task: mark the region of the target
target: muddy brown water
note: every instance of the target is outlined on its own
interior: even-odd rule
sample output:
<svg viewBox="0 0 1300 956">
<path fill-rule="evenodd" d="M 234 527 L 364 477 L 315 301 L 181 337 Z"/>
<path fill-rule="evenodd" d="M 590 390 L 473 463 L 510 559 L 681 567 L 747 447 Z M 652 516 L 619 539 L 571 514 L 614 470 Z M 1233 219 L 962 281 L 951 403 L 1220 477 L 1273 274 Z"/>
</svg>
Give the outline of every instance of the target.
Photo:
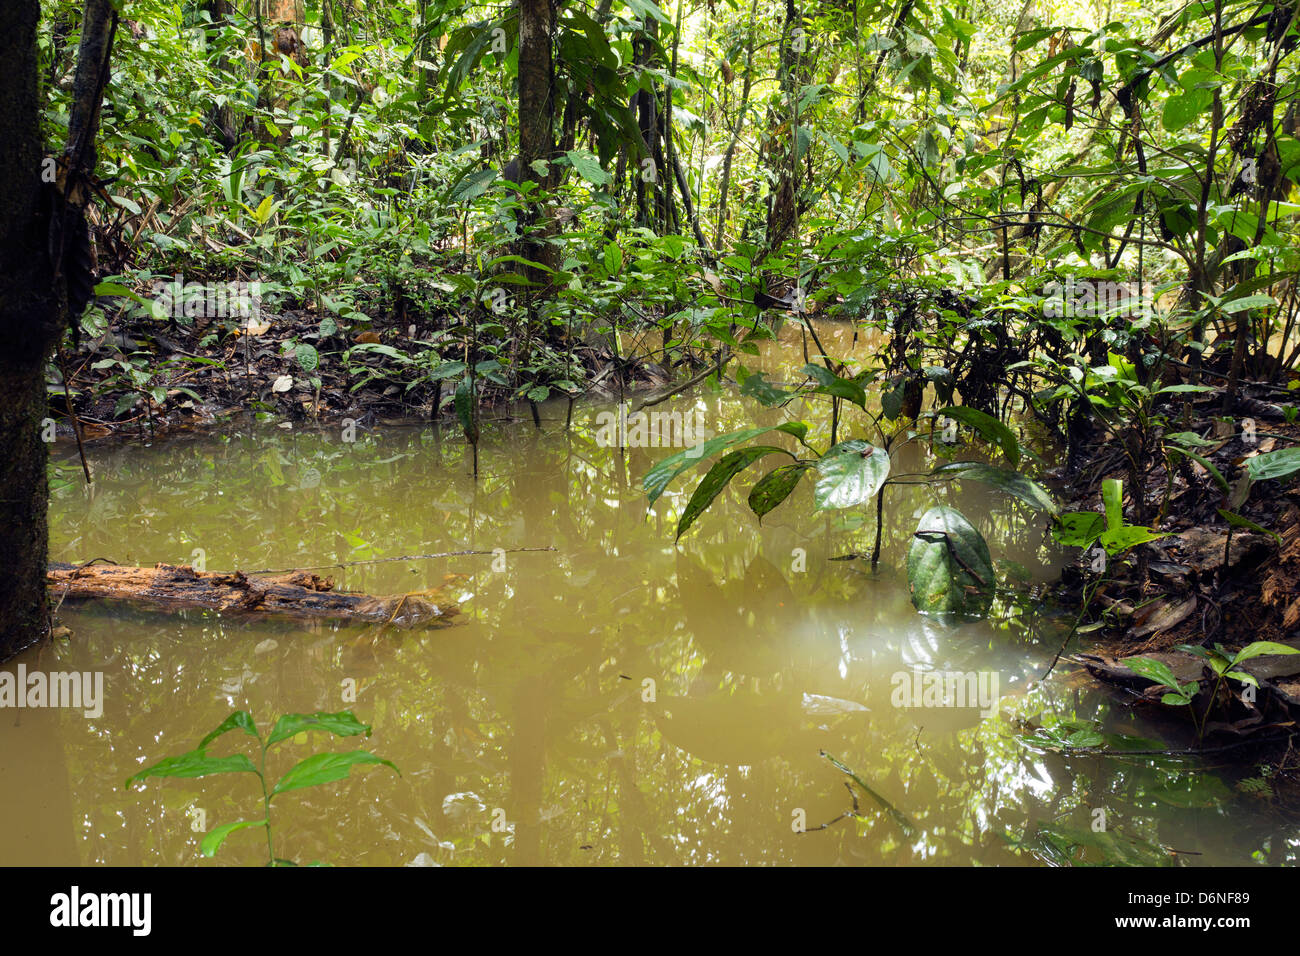
<svg viewBox="0 0 1300 956">
<path fill-rule="evenodd" d="M 128 792 L 123 781 L 147 764 L 190 749 L 233 710 L 250 709 L 264 732 L 279 713 L 350 710 L 374 728 L 370 739 L 295 738 L 271 750 L 272 779 L 313 751 L 368 748 L 400 768 L 358 767 L 346 781 L 276 797 L 273 818 L 276 856 L 344 865 L 521 864 L 1037 864 L 1069 861 L 1207 864 L 1293 862 L 1300 831 L 1270 813 L 1267 800 L 1194 763 L 1159 757 L 1064 756 L 1043 746 L 1043 735 L 1160 734 L 1067 668 L 1035 684 L 1060 642 L 1061 618 L 1028 597 L 999 598 L 986 621 L 941 622 L 914 613 L 901 569 L 915 518 L 938 500 L 958 507 L 981 528 L 1009 580 L 1051 582 L 1063 557 L 1049 546 L 1040 517 L 978 485 L 889 490 L 883 570 L 873 577 L 863 562 L 830 559 L 870 549 L 873 513 L 814 513 L 810 481 L 760 524 L 744 504 L 760 462 L 675 545 L 673 527 L 701 472 L 687 473 L 648 514 L 641 476 L 672 449 L 606 447 L 598 428 L 612 404 L 580 404 L 566 432 L 563 405 L 545 407 L 541 431 L 528 420 L 485 423 L 477 483 L 458 435 L 426 425 L 342 431 L 250 426 L 213 437 L 92 447 L 93 487 L 72 483 L 53 495 L 52 560 L 189 563 L 200 557 L 210 570 L 298 567 L 433 552 L 551 547 L 556 550 L 357 565 L 332 572 L 339 587 L 387 595 L 446 586 L 462 605 L 456 628 L 403 632 L 89 606 L 61 609 L 71 637 L 9 663 L 2 670 L 102 674 L 102 711 L 0 708 L 0 864 L 197 865 L 203 830 L 261 814 L 255 775 L 153 780 Z M 793 418 L 823 422 L 809 405 L 768 411 L 731 389 L 681 396 L 656 410 L 694 416 L 711 434 Z M 963 708 L 904 693 L 946 673 L 961 673 L 977 699 Z M 214 862 L 257 865 L 268 855 L 259 829 L 233 833 Z M 759 362 L 778 378 L 803 364 L 800 333 L 788 328 Z M 829 349 L 867 361 L 873 344 L 843 327 L 821 327 Z M 211 746 L 212 754 L 250 752 L 251 738 L 232 733 Z M 918 445 L 902 450 L 895 469 L 915 473 L 927 464 Z M 850 767 L 896 814 L 856 787 L 822 752 Z M 869 437 L 859 413 L 840 435 Z"/>
</svg>

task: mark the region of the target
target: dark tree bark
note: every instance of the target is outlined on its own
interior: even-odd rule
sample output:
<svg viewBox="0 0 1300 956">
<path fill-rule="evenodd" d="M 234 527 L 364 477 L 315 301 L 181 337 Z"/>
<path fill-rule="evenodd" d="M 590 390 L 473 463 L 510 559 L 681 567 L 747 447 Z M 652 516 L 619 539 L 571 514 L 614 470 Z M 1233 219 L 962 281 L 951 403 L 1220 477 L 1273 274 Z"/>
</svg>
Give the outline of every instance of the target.
<svg viewBox="0 0 1300 956">
<path fill-rule="evenodd" d="M 39 121 L 40 103 L 36 33 L 40 12 L 38 0 L 6 0 L 0 7 L 0 61 L 6 64 L 9 77 L 0 89 L 0 209 L 0 377 L 0 661 L 41 640 L 48 631 L 45 580 L 47 556 L 47 453 L 42 424 L 47 412 L 45 369 L 67 322 L 69 298 L 84 305 L 87 280 L 84 205 L 88 198 L 85 177 L 77 172 L 94 168 L 93 140 L 98 123 L 104 69 L 116 16 L 109 0 L 87 0 L 66 147 L 60 168 L 44 157 Z"/>
<path fill-rule="evenodd" d="M 781 122 L 787 123 L 790 131 L 787 139 L 774 144 L 770 155 L 776 168 L 777 182 L 770 197 L 765 233 L 765 248 L 774 252 L 793 234 L 796 225 L 799 184 L 798 169 L 798 139 L 793 116 L 785 116 L 773 123 L 773 128 L 779 127 Z M 801 29 L 802 20 L 793 0 L 786 0 L 781 69 L 781 83 L 786 95 L 786 103 L 794 103 L 811 70 L 811 57 L 802 55 L 806 37 L 794 31 Z"/>
<path fill-rule="evenodd" d="M 554 169 L 547 177 L 540 177 L 531 164 L 539 160 L 553 161 L 555 152 L 554 127 L 555 107 L 552 35 L 554 24 L 554 11 L 551 0 L 519 0 L 519 54 L 518 58 L 519 106 L 518 124 L 520 144 L 519 159 L 520 182 L 528 181 L 537 182 L 542 189 L 555 183 Z M 524 258 L 550 266 L 551 247 L 536 236 L 531 236 L 524 244 Z M 534 201 L 526 218 L 530 224 L 537 222 L 539 209 Z M 534 276 L 535 282 L 543 277 Z"/>
<path fill-rule="evenodd" d="M 209 113 L 209 118 L 214 128 L 216 137 L 225 151 L 230 152 L 239 144 L 241 135 L 237 125 L 234 110 L 230 103 L 220 106 L 214 106 Z M 208 0 L 206 7 L 214 30 L 221 30 L 228 25 L 235 12 L 233 0 Z M 230 75 L 233 70 L 230 59 L 224 54 L 217 58 L 216 67 L 221 74 Z"/>
</svg>

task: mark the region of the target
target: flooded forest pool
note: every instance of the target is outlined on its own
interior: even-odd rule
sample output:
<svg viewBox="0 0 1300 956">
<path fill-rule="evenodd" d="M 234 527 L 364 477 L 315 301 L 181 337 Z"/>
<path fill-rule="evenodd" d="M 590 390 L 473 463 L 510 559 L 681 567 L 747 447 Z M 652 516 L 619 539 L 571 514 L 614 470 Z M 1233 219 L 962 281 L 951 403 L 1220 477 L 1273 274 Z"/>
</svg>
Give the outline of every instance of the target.
<svg viewBox="0 0 1300 956">
<path fill-rule="evenodd" d="M 889 489 L 882 572 L 837 556 L 870 550 L 874 514 L 813 511 L 810 481 L 759 524 L 743 497 L 764 468 L 752 468 L 675 544 L 675 521 L 703 470 L 687 472 L 648 513 L 641 476 L 672 449 L 602 447 L 596 415 L 614 405 L 579 404 L 566 431 L 564 404 L 543 406 L 540 431 L 529 418 L 484 422 L 477 482 L 460 432 L 427 424 L 360 428 L 349 443 L 337 428 L 232 427 L 220 435 L 90 447 L 94 484 L 60 488 L 51 503 L 51 561 L 191 564 L 198 549 L 209 570 L 290 568 L 468 549 L 508 553 L 364 564 L 327 572 L 340 588 L 385 595 L 445 586 L 461 603 L 455 627 L 404 631 L 158 613 L 90 604 L 60 611 L 72 637 L 24 655 L 5 669 L 103 672 L 102 715 L 62 710 L 0 710 L 0 864 L 196 865 L 203 830 L 261 814 L 253 775 L 151 781 L 127 792 L 125 778 L 161 758 L 187 751 L 233 710 L 250 709 L 264 731 L 280 713 L 350 710 L 375 730 L 363 744 L 318 735 L 282 746 L 272 773 L 317 750 L 372 749 L 402 771 L 370 766 L 331 786 L 288 794 L 274 804 L 277 856 L 342 865 L 525 864 L 1035 864 L 1075 861 L 1204 864 L 1293 863 L 1300 831 L 1210 765 L 1167 757 L 1062 756 L 1044 743 L 1071 734 L 1147 737 L 1149 749 L 1180 746 L 1065 664 L 1037 684 L 1063 638 L 1063 618 L 1033 597 L 1068 558 L 1052 547 L 1041 516 L 979 485 Z M 902 567 L 911 528 L 936 498 L 959 507 L 984 532 L 998 566 L 1023 581 L 1018 598 L 998 598 L 987 620 L 947 625 L 914 612 Z M 695 415 L 714 433 L 802 418 L 825 445 L 826 405 L 766 409 L 732 391 L 696 390 L 655 408 Z M 979 672 L 997 692 L 987 707 L 898 706 L 900 682 L 933 672 Z M 798 330 L 788 329 L 760 361 L 780 377 L 803 364 Z M 266 859 L 258 831 L 232 834 L 216 862 L 257 865 Z M 872 343 L 829 325 L 821 333 L 831 353 L 867 359 Z M 859 820 L 843 773 L 822 752 L 850 767 L 911 825 L 858 791 Z M 922 470 L 926 458 L 914 443 L 895 469 Z M 232 733 L 212 748 L 230 754 L 249 739 Z M 843 437 L 872 437 L 851 413 Z"/>
</svg>

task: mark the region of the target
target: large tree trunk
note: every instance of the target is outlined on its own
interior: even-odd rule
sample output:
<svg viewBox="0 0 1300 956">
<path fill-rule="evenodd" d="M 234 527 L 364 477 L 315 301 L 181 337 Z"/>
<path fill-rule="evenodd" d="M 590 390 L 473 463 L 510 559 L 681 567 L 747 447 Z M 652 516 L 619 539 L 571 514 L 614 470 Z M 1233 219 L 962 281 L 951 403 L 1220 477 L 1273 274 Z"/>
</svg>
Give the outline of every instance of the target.
<svg viewBox="0 0 1300 956">
<path fill-rule="evenodd" d="M 7 66 L 9 77 L 0 87 L 0 182 L 6 185 L 0 192 L 0 341 L 0 451 L 0 561 L 0 661 L 8 658 L 45 635 L 47 623 L 44 586 L 47 542 L 46 447 L 42 440 L 41 422 L 46 413 L 44 370 L 62 322 L 57 298 L 52 293 L 52 265 L 46 251 L 49 232 L 49 186 L 42 182 L 42 148 L 39 125 L 36 30 L 39 14 L 38 0 L 8 0 L 0 6 L 0 58 Z"/>
<path fill-rule="evenodd" d="M 216 137 L 225 151 L 230 152 L 238 145 L 241 137 L 233 106 L 227 103 L 220 106 L 213 106 L 209 112 L 209 117 L 215 131 Z M 235 12 L 234 0 L 208 0 L 206 8 L 214 31 L 219 31 L 227 27 Z M 224 77 L 233 73 L 233 66 L 229 58 L 223 54 L 216 60 L 216 68 Z"/>
<path fill-rule="evenodd" d="M 547 177 L 540 177 L 531 164 L 539 160 L 553 161 L 555 151 L 554 130 L 555 101 L 552 50 L 553 11 L 551 0 L 519 0 L 518 121 L 520 143 L 519 162 L 520 181 L 537 181 L 542 189 L 556 182 L 554 169 Z M 532 236 L 524 244 L 523 257 L 548 266 L 553 265 L 553 247 L 542 241 L 542 237 Z M 540 210 L 535 199 L 526 218 L 530 226 L 538 221 Z M 530 276 L 535 281 L 546 281 L 539 270 L 531 270 L 539 274 Z"/>
<path fill-rule="evenodd" d="M 65 206 L 63 196 L 85 203 L 85 181 L 74 168 L 93 169 L 100 87 L 114 14 L 109 0 L 87 0 L 64 165 L 74 170 L 55 177 L 53 161 L 44 159 L 39 122 L 36 33 L 40 12 L 38 0 L 7 0 L 0 4 L 0 61 L 6 64 L 8 79 L 0 85 L 0 206 L 0 406 L 0 610 L 0 661 L 43 638 L 48 628 L 45 583 L 47 552 L 47 453 L 42 424 L 47 413 L 45 369 L 66 322 L 69 284 L 76 300 L 84 304 L 88 271 L 83 260 L 85 227 L 80 208 Z"/>
<path fill-rule="evenodd" d="M 770 110 L 769 116 L 773 129 L 789 129 L 789 137 L 778 135 L 769 155 L 777 177 L 777 182 L 770 197 L 765 232 L 765 248 L 772 252 L 778 251 L 783 243 L 795 233 L 800 212 L 799 201 L 800 180 L 796 118 L 793 112 L 783 116 L 773 115 Z M 808 38 L 803 29 L 803 21 L 793 0 L 786 0 L 785 19 L 782 42 L 781 83 L 785 95 L 783 105 L 793 107 L 800 95 L 803 85 L 809 81 L 813 67 L 813 54 L 807 50 Z"/>
</svg>

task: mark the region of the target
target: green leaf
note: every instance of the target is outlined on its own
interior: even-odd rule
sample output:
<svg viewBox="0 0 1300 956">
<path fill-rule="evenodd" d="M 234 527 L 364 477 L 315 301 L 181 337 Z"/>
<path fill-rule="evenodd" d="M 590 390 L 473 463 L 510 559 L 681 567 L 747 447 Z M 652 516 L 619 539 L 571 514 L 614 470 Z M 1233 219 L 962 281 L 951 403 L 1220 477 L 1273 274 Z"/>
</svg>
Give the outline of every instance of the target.
<svg viewBox="0 0 1300 956">
<path fill-rule="evenodd" d="M 1091 512 L 1071 512 L 1059 515 L 1053 525 L 1051 532 L 1054 539 L 1061 545 L 1088 548 L 1097 540 L 1106 529 L 1104 516 Z"/>
<path fill-rule="evenodd" d="M 695 446 L 669 456 L 654 465 L 643 477 L 642 484 L 651 506 L 680 473 L 700 464 L 706 459 L 734 445 L 774 430 L 793 435 L 802 441 L 807 432 L 807 425 L 801 422 L 792 422 L 773 427 L 758 426 L 716 436 Z"/>
<path fill-rule="evenodd" d="M 240 754 L 223 757 L 209 757 L 200 749 L 174 757 L 167 758 L 152 766 L 141 771 L 127 779 L 125 786 L 129 789 L 133 784 L 150 777 L 195 778 L 219 773 L 240 772 L 249 772 L 256 773 L 257 769 L 246 755 Z"/>
<path fill-rule="evenodd" d="M 1251 479 L 1256 482 L 1267 480 L 1285 478 L 1300 471 L 1300 447 L 1290 447 L 1269 452 L 1247 459 L 1246 463 Z"/>
<path fill-rule="evenodd" d="M 454 183 L 449 192 L 448 201 L 453 204 L 468 202 L 484 194 L 487 190 L 498 178 L 498 171 L 489 167 L 462 178 Z"/>
<path fill-rule="evenodd" d="M 791 494 L 803 475 L 812 465 L 807 462 L 795 462 L 797 463 L 778 466 L 757 482 L 752 489 L 748 497 L 749 506 L 760 520 L 779 505 Z"/>
<path fill-rule="evenodd" d="M 1060 510 L 1045 489 L 1036 482 L 1019 472 L 978 462 L 954 462 L 935 469 L 932 473 L 935 477 L 953 477 L 978 481 L 999 489 L 1036 509 L 1054 515 Z"/>
<path fill-rule="evenodd" d="M 288 714 L 281 717 L 277 722 L 267 742 L 268 747 L 305 731 L 324 731 L 342 737 L 361 735 L 370 736 L 371 726 L 362 723 L 349 711 L 332 713 L 320 711 L 313 714 Z"/>
<path fill-rule="evenodd" d="M 1271 295 L 1255 294 L 1234 299 L 1222 303 L 1219 310 L 1224 313 L 1234 313 L 1254 308 L 1264 308 L 1276 305 L 1277 301 Z"/>
<path fill-rule="evenodd" d="M 1171 688 L 1181 695 L 1182 688 L 1176 676 L 1168 665 L 1154 658 L 1134 657 L 1123 660 L 1123 664 L 1135 673 L 1147 678 L 1158 684 Z"/>
<path fill-rule="evenodd" d="M 973 428 L 987 440 L 999 446 L 1013 468 L 1018 467 L 1021 454 L 1020 445 L 1014 433 L 1008 426 L 989 415 L 976 409 L 965 406 L 951 406 L 935 412 L 936 417 L 948 417 Z"/>
<path fill-rule="evenodd" d="M 144 299 L 119 283 L 108 281 L 102 281 L 94 286 L 93 293 L 96 297 L 102 296 L 107 297 L 124 297 L 140 303 L 144 303 Z"/>
<path fill-rule="evenodd" d="M 1217 389 L 1211 386 L 1184 384 L 1176 384 L 1157 389 L 1154 394 L 1183 393 L 1206 393 L 1213 392 Z"/>
<path fill-rule="evenodd" d="M 242 821 L 218 826 L 205 835 L 200 844 L 200 853 L 206 857 L 212 857 L 232 832 L 249 827 L 266 827 L 267 820 L 263 819 L 254 821 Z"/>
<path fill-rule="evenodd" d="M 801 372 L 813 378 L 818 384 L 812 389 L 813 393 L 830 395 L 847 400 L 865 409 L 866 396 L 863 387 L 856 381 L 836 376 L 824 367 L 810 363 L 804 366 Z"/>
<path fill-rule="evenodd" d="M 896 421 L 901 415 L 905 398 L 906 381 L 902 381 L 885 390 L 881 394 L 881 407 L 884 417 L 890 421 Z"/>
<path fill-rule="evenodd" d="M 295 353 L 297 360 L 303 369 L 308 372 L 315 372 L 319 366 L 319 356 L 317 350 L 311 345 L 307 343 L 299 343 L 295 349 Z"/>
<path fill-rule="evenodd" d="M 623 254 L 618 244 L 612 241 L 606 244 L 603 255 L 603 261 L 605 269 L 607 275 L 614 276 L 621 272 L 623 265 Z"/>
<path fill-rule="evenodd" d="M 1266 655 L 1291 655 L 1300 653 L 1296 648 L 1281 643 L 1266 641 L 1252 643 L 1238 651 L 1232 660 L 1231 667 L 1247 660 Z"/>
<path fill-rule="evenodd" d="M 238 711 L 233 713 L 228 717 L 214 730 L 203 739 L 195 750 L 203 752 L 212 741 L 233 729 L 242 729 L 247 734 L 254 737 L 258 737 L 255 723 L 250 713 L 246 711 Z"/>
<path fill-rule="evenodd" d="M 1229 484 L 1220 471 L 1213 463 L 1203 456 L 1184 448 L 1170 448 L 1169 451 L 1174 454 L 1181 454 L 1197 462 L 1207 471 L 1224 492 L 1228 492 L 1230 488 Z"/>
<path fill-rule="evenodd" d="M 401 775 L 394 764 L 367 751 L 358 750 L 345 753 L 328 753 L 316 754 L 301 761 L 287 772 L 273 788 L 271 797 L 291 791 L 337 781 L 347 777 L 351 768 L 356 765 L 381 764 L 389 767 Z"/>
<path fill-rule="evenodd" d="M 1102 483 L 1102 495 L 1105 511 L 1107 530 L 1113 531 L 1122 527 L 1124 523 L 1122 502 L 1123 484 L 1121 480 L 1115 479 L 1105 479 Z"/>
<path fill-rule="evenodd" d="M 1165 102 L 1161 118 L 1161 123 L 1168 132 L 1176 132 L 1182 129 L 1195 120 L 1202 111 L 1203 105 L 1203 99 L 1202 92 L 1198 90 L 1170 96 Z"/>
<path fill-rule="evenodd" d="M 257 208 L 253 212 L 254 219 L 260 225 L 264 225 L 269 219 L 273 213 L 275 208 L 279 204 L 273 202 L 272 197 L 268 194 L 259 204 Z"/>
<path fill-rule="evenodd" d="M 848 508 L 871 500 L 884 484 L 890 472 L 890 459 L 886 451 L 860 439 L 840 443 L 828 450 L 825 456 L 817 462 L 816 467 L 820 475 L 813 490 L 816 509 Z"/>
<path fill-rule="evenodd" d="M 981 615 L 986 612 L 992 599 L 994 572 L 987 544 L 979 533 L 958 510 L 940 506 L 929 509 L 920 519 L 907 558 L 908 581 L 914 606 L 923 613 L 934 614 L 956 613 Z"/>
<path fill-rule="evenodd" d="M 602 167 L 598 158 L 593 154 L 584 150 L 571 150 L 565 153 L 571 165 L 583 179 L 597 186 L 604 186 L 611 180 L 611 176 Z"/>
<path fill-rule="evenodd" d="M 1098 541 L 1110 556 L 1115 556 L 1124 552 L 1139 544 L 1169 536 L 1169 534 L 1156 532 L 1143 526 L 1132 526 L 1127 525 L 1117 528 L 1112 528 L 1105 531 L 1098 537 Z"/>
<path fill-rule="evenodd" d="M 1090 728 L 1076 731 L 1068 735 L 1065 742 L 1069 746 L 1075 748 L 1094 748 L 1103 746 L 1106 742 L 1104 736 L 1096 730 Z"/>
<path fill-rule="evenodd" d="M 777 447 L 759 445 L 730 452 L 713 465 L 697 487 L 679 520 L 676 535 L 678 539 L 711 504 L 736 474 L 760 458 L 770 454 L 783 454 L 793 457 L 790 453 Z"/>
<path fill-rule="evenodd" d="M 1282 544 L 1283 539 L 1280 535 L 1240 515 L 1219 507 L 1216 512 L 1231 525 L 1271 536 L 1278 544 Z"/>
<path fill-rule="evenodd" d="M 479 437 L 479 432 L 474 414 L 474 389 L 471 377 L 467 374 L 459 384 L 454 394 L 454 404 L 456 413 L 467 440 L 472 445 L 477 444 Z"/>
<path fill-rule="evenodd" d="M 766 380 L 765 373 L 761 372 L 756 372 L 746 377 L 740 387 L 740 393 L 745 396 L 754 398 L 762 404 L 768 407 L 773 407 L 782 403 L 789 399 L 793 393 L 789 392 Z"/>
</svg>

